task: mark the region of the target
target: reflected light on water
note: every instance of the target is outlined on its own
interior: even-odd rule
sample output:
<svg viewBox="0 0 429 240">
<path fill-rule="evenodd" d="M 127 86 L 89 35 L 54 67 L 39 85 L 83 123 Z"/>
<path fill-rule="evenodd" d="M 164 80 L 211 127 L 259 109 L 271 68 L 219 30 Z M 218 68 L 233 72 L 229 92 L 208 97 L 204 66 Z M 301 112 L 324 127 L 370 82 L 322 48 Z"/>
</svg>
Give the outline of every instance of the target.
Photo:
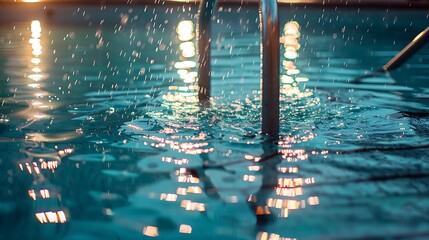
<svg viewBox="0 0 429 240">
<path fill-rule="evenodd" d="M 182 233 L 187 234 L 191 234 L 192 232 L 192 227 L 190 225 L 182 224 L 181 224 L 179 228 L 179 232 Z"/>
<path fill-rule="evenodd" d="M 182 41 L 188 41 L 192 40 L 195 36 L 195 30 L 193 22 L 189 20 L 184 20 L 180 22 L 179 23 L 176 30 L 179 40 Z"/>
<path fill-rule="evenodd" d="M 287 97 L 291 97 L 299 99 L 313 95 L 311 94 L 313 93 L 307 90 L 302 91 L 297 84 L 300 83 L 307 82 L 309 78 L 297 76 L 300 72 L 295 63 L 296 59 L 299 57 L 298 50 L 300 49 L 299 38 L 301 34 L 299 30 L 300 26 L 298 22 L 294 21 L 290 21 L 284 25 L 283 34 L 284 35 L 280 38 L 280 42 L 283 43 L 285 51 L 284 58 L 282 62 L 283 68 L 286 74 L 282 74 L 281 79 L 282 87 L 280 91 L 283 95 L 282 98 Z"/>
<path fill-rule="evenodd" d="M 306 196 L 305 191 L 306 186 L 316 183 L 313 177 L 301 177 L 299 171 L 299 167 L 295 165 L 299 162 L 308 160 L 308 153 L 303 149 L 292 149 L 292 146 L 298 144 L 313 140 L 316 137 L 312 131 L 304 131 L 304 132 L 281 137 L 278 143 L 279 163 L 276 167 L 276 172 L 271 172 L 264 168 L 264 163 L 259 156 L 246 155 L 244 158 L 255 163 L 255 165 L 249 166 L 249 170 L 256 171 L 262 174 L 262 179 L 267 175 L 277 174 L 276 177 L 277 182 L 270 183 L 276 185 L 271 193 L 261 191 L 249 196 L 248 202 L 255 205 L 254 210 L 256 216 L 271 215 L 277 218 L 286 218 L 290 217 L 290 212 L 319 204 L 319 200 L 317 196 Z M 301 72 L 296 65 L 296 62 L 299 57 L 298 51 L 301 46 L 299 42 L 300 32 L 300 25 L 295 21 L 291 21 L 284 25 L 283 35 L 280 40 L 284 47 L 284 52 L 282 64 L 283 70 L 283 74 L 281 77 L 281 101 L 289 103 L 287 107 L 293 109 L 295 104 L 304 110 L 318 103 L 319 99 L 313 97 L 313 92 L 305 88 L 305 83 L 310 79 L 300 76 Z M 260 232 L 256 239 L 289 239 L 274 233 Z M 253 181 L 252 175 L 246 175 L 243 176 L 243 181 Z M 257 168 L 257 164 L 261 164 L 262 168 Z"/>
<path fill-rule="evenodd" d="M 169 157 L 162 157 L 162 161 L 165 162 L 169 162 L 167 163 L 175 162 L 173 163 L 177 165 L 181 166 L 179 165 L 184 165 L 189 164 L 189 159 L 176 159 Z"/>
<path fill-rule="evenodd" d="M 72 148 L 65 148 L 67 149 L 59 150 L 58 153 L 60 156 L 61 157 L 68 155 L 72 153 L 73 153 L 74 149 Z"/>
<path fill-rule="evenodd" d="M 36 121 L 46 119 L 48 116 L 40 110 L 46 111 L 52 108 L 52 103 L 42 98 L 48 94 L 41 92 L 42 84 L 42 80 L 47 79 L 47 74 L 43 73 L 41 65 L 41 56 L 43 52 L 42 41 L 42 23 L 38 20 L 33 20 L 30 24 L 30 30 L 31 36 L 28 42 L 31 46 L 31 50 L 26 48 L 25 55 L 29 54 L 30 66 L 30 71 L 25 75 L 30 81 L 27 85 L 34 93 L 36 97 L 34 100 L 25 102 L 29 105 L 29 108 L 21 112 L 22 115 L 29 119 L 29 123 L 21 128 L 28 127 Z"/>
<path fill-rule="evenodd" d="M 184 42 L 180 44 L 180 49 L 182 52 L 182 56 L 187 58 L 194 57 L 196 53 L 195 46 L 195 44 L 194 43 L 189 41 L 190 42 Z"/>
<path fill-rule="evenodd" d="M 162 200 L 170 202 L 174 202 L 176 201 L 178 196 L 177 194 L 163 193 L 160 196 L 160 200 Z"/>
<path fill-rule="evenodd" d="M 32 74 L 28 75 L 28 79 L 29 78 L 35 81 L 39 81 L 45 78 L 46 77 L 42 74 L 34 73 L 36 74 Z M 39 70 L 41 69 L 37 69 Z M 41 71 L 37 71 L 39 72 Z M 33 70 L 34 72 L 34 69 Z"/>
<path fill-rule="evenodd" d="M 28 193 L 29 197 L 34 200 L 36 200 L 37 199 L 36 194 L 34 190 L 29 190 Z"/>
<path fill-rule="evenodd" d="M 42 54 L 42 47 L 40 37 L 41 39 L 41 34 L 42 30 L 40 22 L 41 21 L 35 20 L 31 22 L 31 38 L 29 41 L 33 49 L 32 54 L 36 57 Z"/>
<path fill-rule="evenodd" d="M 50 193 L 48 189 L 41 189 L 39 192 L 39 196 L 44 199 L 50 198 Z M 31 199 L 35 200 L 37 199 L 37 195 L 35 190 L 33 189 L 32 189 L 28 191 L 28 194 Z"/>
<path fill-rule="evenodd" d="M 256 240 L 296 240 L 296 238 L 292 238 L 282 237 L 278 234 L 272 233 L 271 234 L 267 232 L 259 232 L 256 238 Z"/>
<path fill-rule="evenodd" d="M 183 73 L 184 70 L 186 74 L 187 73 L 189 72 L 185 69 L 191 68 L 195 68 L 196 66 L 196 62 L 194 61 L 183 61 L 175 63 L 174 67 L 180 70 L 177 71 L 181 71 L 182 75 L 183 75 L 184 71 Z"/>
<path fill-rule="evenodd" d="M 157 237 L 159 236 L 158 229 L 156 226 L 147 226 L 143 228 L 143 235 L 145 235 L 151 237 Z"/>
<path fill-rule="evenodd" d="M 187 210 L 188 211 L 197 211 L 202 212 L 206 211 L 205 205 L 206 204 L 197 202 L 193 202 L 190 200 L 182 200 L 181 203 L 181 207 Z"/>
<path fill-rule="evenodd" d="M 65 214 L 64 211 L 58 211 L 56 212 L 40 212 L 35 214 L 35 215 L 37 219 L 41 223 L 63 223 L 67 222 L 67 219 Z"/>
<path fill-rule="evenodd" d="M 186 100 L 188 98 L 196 98 L 196 94 L 195 90 L 197 89 L 195 83 L 197 78 L 197 74 L 196 69 L 197 65 L 196 61 L 192 59 L 196 54 L 196 49 L 195 44 L 193 41 L 195 37 L 195 28 L 193 22 L 188 20 L 184 20 L 179 23 L 176 29 L 177 35 L 180 42 L 179 48 L 180 56 L 180 61 L 176 62 L 173 66 L 176 68 L 180 78 L 186 84 L 192 84 L 186 89 L 179 89 L 179 95 L 181 95 L 185 98 L 174 98 L 177 100 L 181 101 L 182 99 Z M 191 90 L 192 95 L 187 95 L 185 94 Z M 197 102 L 193 100 L 192 102 Z"/>
</svg>

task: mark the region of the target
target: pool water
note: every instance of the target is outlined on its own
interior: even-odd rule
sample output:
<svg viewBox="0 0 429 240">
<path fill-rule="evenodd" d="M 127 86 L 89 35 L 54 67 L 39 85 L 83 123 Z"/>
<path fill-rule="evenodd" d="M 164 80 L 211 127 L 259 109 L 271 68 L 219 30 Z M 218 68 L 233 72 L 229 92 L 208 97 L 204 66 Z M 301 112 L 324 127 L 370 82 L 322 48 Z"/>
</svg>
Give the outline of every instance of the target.
<svg viewBox="0 0 429 240">
<path fill-rule="evenodd" d="M 279 141 L 270 142 L 260 134 L 260 70 L 258 12 L 255 7 L 228 6 L 220 8 L 213 22 L 212 71 L 213 100 L 209 108 L 200 107 L 197 100 L 197 76 L 195 27 L 197 9 L 193 6 L 95 6 L 75 7 L 63 5 L 43 10 L 19 11 L 12 7 L 4 7 L 0 29 L 0 178 L 0 239 L 137 239 L 157 237 L 163 239 L 301 239 L 426 238 L 429 234 L 429 48 L 425 47 L 397 71 L 354 83 L 352 79 L 382 66 L 429 24 L 429 14 L 424 10 L 289 7 L 280 9 L 282 43 L 281 134 Z"/>
</svg>

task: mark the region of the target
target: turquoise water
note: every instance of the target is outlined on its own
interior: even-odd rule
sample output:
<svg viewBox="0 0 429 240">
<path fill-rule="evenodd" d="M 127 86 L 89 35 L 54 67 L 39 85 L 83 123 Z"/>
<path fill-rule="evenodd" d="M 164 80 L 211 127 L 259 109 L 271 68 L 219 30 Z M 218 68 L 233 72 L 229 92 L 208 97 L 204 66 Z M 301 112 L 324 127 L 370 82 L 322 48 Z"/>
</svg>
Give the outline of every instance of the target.
<svg viewBox="0 0 429 240">
<path fill-rule="evenodd" d="M 213 39 L 212 106 L 206 109 L 200 107 L 196 98 L 195 7 L 141 6 L 80 7 L 63 6 L 55 7 L 49 16 L 22 13 L 10 7 L 0 11 L 14 13 L 0 25 L 0 177 L 2 185 L 0 192 L 0 239 L 140 239 L 144 238 L 177 239 L 308 239 L 425 238 L 429 235 L 429 153 L 429 48 L 424 48 L 399 70 L 355 84 L 351 81 L 360 75 L 380 67 L 429 24 L 427 10 L 410 10 L 294 8 L 281 9 L 282 42 L 281 135 L 279 141 L 268 143 L 260 133 L 260 70 L 258 16 L 256 7 L 222 7 L 214 20 Z"/>
</svg>

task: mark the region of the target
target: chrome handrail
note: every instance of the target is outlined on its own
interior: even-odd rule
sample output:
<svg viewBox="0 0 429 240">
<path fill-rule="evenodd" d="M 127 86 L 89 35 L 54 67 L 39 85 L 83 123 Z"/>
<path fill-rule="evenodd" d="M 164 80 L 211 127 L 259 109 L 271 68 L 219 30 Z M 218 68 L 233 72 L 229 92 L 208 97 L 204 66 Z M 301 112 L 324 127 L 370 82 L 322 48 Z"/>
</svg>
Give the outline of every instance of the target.
<svg viewBox="0 0 429 240">
<path fill-rule="evenodd" d="M 419 34 L 403 49 L 392 59 L 386 64 L 381 68 L 385 71 L 390 71 L 398 68 L 399 67 L 406 61 L 410 58 L 420 49 L 426 44 L 429 42 L 429 27 L 428 27 Z"/>
<path fill-rule="evenodd" d="M 278 13 L 277 4 L 277 0 L 259 0 L 259 8 L 261 35 L 261 63 L 262 97 L 262 110 L 261 117 L 262 129 L 262 134 L 266 134 L 272 137 L 277 137 L 279 130 L 279 108 L 280 82 L 279 78 L 280 56 L 279 29 Z M 199 100 L 204 103 L 208 101 L 210 97 L 210 82 L 211 72 L 210 63 L 211 51 L 210 47 L 211 39 L 211 19 L 218 0 L 202 0 L 199 8 L 197 32 L 198 46 L 198 58 L 199 68 L 198 72 Z"/>
<path fill-rule="evenodd" d="M 429 27 L 421 32 L 404 48 L 393 58 L 381 68 L 368 74 L 361 75 L 353 80 L 352 83 L 361 83 L 363 79 L 372 78 L 376 76 L 396 69 L 400 67 L 424 46 L 429 42 Z"/>
</svg>

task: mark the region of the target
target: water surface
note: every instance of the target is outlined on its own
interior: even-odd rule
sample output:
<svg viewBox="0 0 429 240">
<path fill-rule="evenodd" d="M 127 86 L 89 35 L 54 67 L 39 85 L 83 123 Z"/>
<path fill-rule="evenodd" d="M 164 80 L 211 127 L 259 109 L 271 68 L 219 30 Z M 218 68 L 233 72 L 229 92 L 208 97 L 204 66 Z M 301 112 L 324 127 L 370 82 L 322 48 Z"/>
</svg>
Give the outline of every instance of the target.
<svg viewBox="0 0 429 240">
<path fill-rule="evenodd" d="M 427 11 L 301 8 L 281 9 L 282 42 L 281 131 L 280 141 L 268 143 L 260 133 L 260 70 L 258 17 L 257 9 L 250 7 L 222 7 L 215 17 L 213 33 L 212 107 L 202 109 L 197 102 L 197 77 L 195 26 L 195 7 L 161 6 L 56 7 L 50 16 L 13 14 L 12 21 L 0 25 L 0 176 L 3 186 L 0 191 L 0 239 L 136 239 L 157 237 L 163 239 L 298 239 L 427 238 L 429 203 L 428 149 L 429 145 L 428 80 L 429 48 L 424 48 L 400 69 L 385 75 L 364 79 L 361 84 L 352 83 L 355 77 L 381 67 L 429 23 Z M 13 7 L 1 11 L 13 11 Z"/>
</svg>

